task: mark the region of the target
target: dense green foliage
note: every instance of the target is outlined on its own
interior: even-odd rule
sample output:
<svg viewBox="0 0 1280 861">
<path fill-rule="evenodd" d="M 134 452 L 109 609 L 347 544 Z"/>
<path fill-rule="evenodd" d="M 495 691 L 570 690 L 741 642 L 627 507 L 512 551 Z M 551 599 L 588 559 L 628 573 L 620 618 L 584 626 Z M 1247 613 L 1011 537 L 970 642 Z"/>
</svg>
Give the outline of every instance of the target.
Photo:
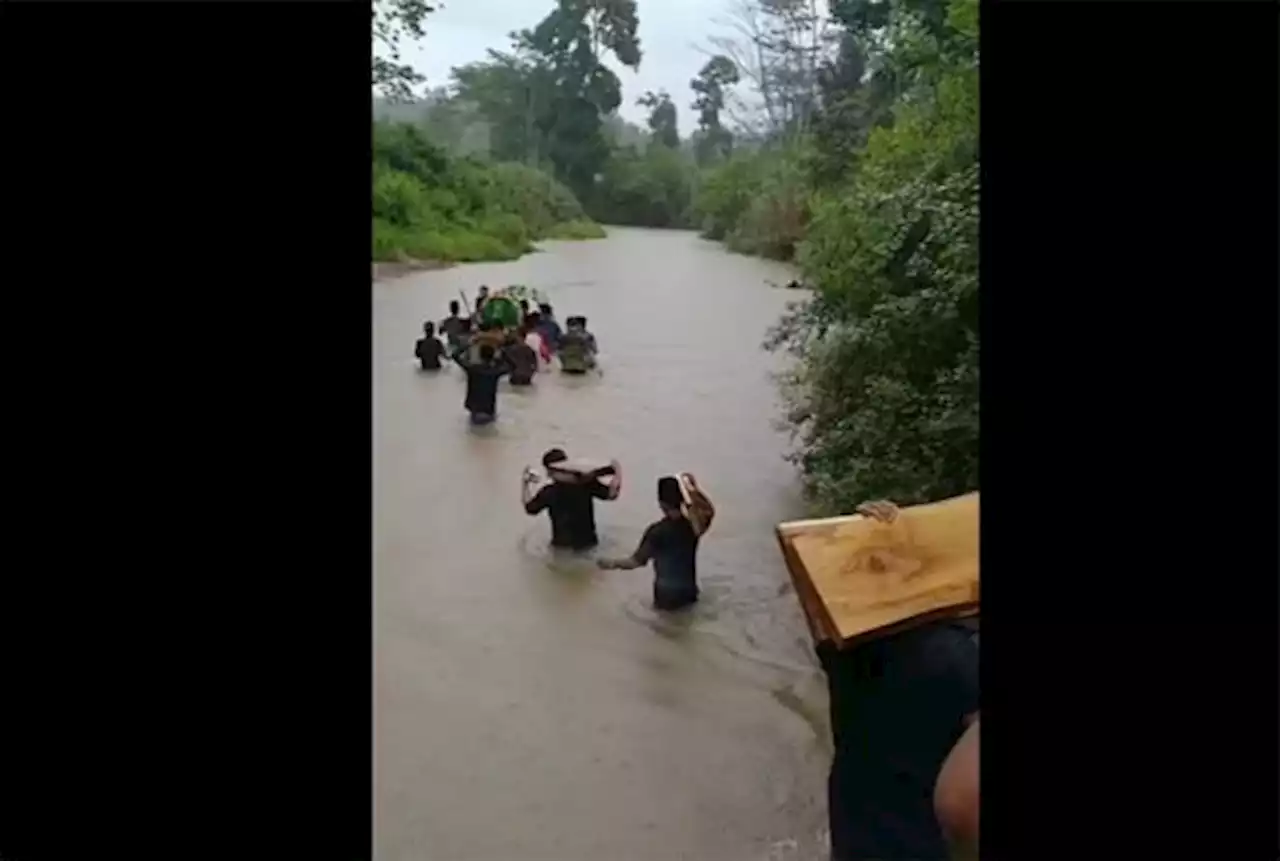
<svg viewBox="0 0 1280 861">
<path fill-rule="evenodd" d="M 976 0 L 955 0 L 940 20 L 934 4 L 921 9 L 895 3 L 883 25 L 894 33 L 884 68 L 898 80 L 898 93 L 876 119 L 835 184 L 817 185 L 798 261 L 814 298 L 793 311 L 775 333 L 774 345 L 787 347 L 799 360 L 785 387 L 799 444 L 798 457 L 816 502 L 824 510 L 847 511 L 859 501 L 880 496 L 907 503 L 953 495 L 978 487 L 978 73 Z M 831 142 L 818 141 L 812 168 L 831 179 Z M 862 84 L 855 94 L 865 115 L 876 114 Z"/>
<path fill-rule="evenodd" d="M 569 190 L 542 171 L 520 164 L 494 163 L 474 157 L 452 158 L 411 125 L 375 123 L 373 138 L 373 228 L 375 260 L 394 260 L 404 256 L 423 260 L 462 261 L 514 259 L 529 250 L 532 240 L 547 238 L 591 238 L 604 235 L 598 226 L 586 219 L 580 205 Z"/>
<path fill-rule="evenodd" d="M 797 244 L 804 235 L 810 189 L 802 163 L 795 146 L 779 146 L 760 150 L 739 152 L 724 163 L 704 171 L 696 193 L 695 222 L 707 238 L 722 240 L 733 250 L 783 260 L 792 259 Z"/>
</svg>

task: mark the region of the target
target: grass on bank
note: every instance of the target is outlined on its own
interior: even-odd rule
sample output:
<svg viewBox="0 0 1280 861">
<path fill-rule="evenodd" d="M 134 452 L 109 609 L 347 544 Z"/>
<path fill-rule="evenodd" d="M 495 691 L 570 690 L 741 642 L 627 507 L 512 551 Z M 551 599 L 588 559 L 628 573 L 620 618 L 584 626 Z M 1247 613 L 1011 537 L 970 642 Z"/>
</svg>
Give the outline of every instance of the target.
<svg viewBox="0 0 1280 861">
<path fill-rule="evenodd" d="M 603 227 L 592 221 L 584 219 L 578 219 L 558 224 L 551 228 L 545 236 L 540 238 L 559 240 L 588 240 L 605 238 L 607 234 Z"/>
</svg>

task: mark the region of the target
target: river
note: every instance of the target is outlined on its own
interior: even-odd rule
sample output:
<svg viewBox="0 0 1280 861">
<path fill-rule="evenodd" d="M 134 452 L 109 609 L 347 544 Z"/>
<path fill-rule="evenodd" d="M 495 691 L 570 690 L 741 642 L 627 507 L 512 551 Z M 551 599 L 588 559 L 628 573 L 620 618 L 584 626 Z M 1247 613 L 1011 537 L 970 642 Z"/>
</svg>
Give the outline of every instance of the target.
<svg viewBox="0 0 1280 861">
<path fill-rule="evenodd" d="M 771 373 L 779 359 L 759 349 L 764 333 L 795 294 L 769 285 L 790 279 L 783 266 L 730 253 L 687 232 L 612 228 L 607 240 L 547 244 L 518 261 L 423 272 L 373 285 L 375 709 L 374 778 L 376 861 L 742 861 L 822 858 L 830 747 L 825 688 L 774 537 L 774 525 L 802 511 L 794 467 L 787 463 Z M 658 512 L 653 490 L 659 474 L 692 471 L 719 509 L 698 557 L 702 602 L 689 614 L 665 618 L 650 609 L 652 569 L 602 572 L 589 560 L 552 557 L 547 516 L 527 517 L 519 503 L 520 472 L 556 444 L 575 456 L 617 457 L 626 475 L 621 499 L 596 505 L 602 555 L 627 555 Z M 463 377 L 455 366 L 435 375 L 419 373 L 411 352 L 424 320 L 444 317 L 448 301 L 481 285 L 525 284 L 547 293 L 559 318 L 583 313 L 600 342 L 603 374 L 583 379 L 540 372 L 532 390 L 500 390 L 498 424 L 473 431 L 463 410 Z"/>
</svg>

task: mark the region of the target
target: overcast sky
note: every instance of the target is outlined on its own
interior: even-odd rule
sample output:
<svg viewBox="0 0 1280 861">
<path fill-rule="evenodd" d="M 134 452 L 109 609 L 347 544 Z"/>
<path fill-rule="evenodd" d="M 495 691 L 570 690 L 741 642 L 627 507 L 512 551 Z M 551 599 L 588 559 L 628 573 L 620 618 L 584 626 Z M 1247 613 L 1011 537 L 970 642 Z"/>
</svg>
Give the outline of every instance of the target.
<svg viewBox="0 0 1280 861">
<path fill-rule="evenodd" d="M 623 101 L 619 113 L 632 122 L 643 125 L 647 112 L 634 103 L 647 90 L 667 89 L 680 110 L 680 133 L 687 136 L 695 124 L 688 84 L 707 59 L 694 45 L 706 45 L 707 36 L 719 30 L 711 20 L 724 14 L 729 0 L 637 0 L 642 57 L 639 72 L 621 68 L 610 56 L 609 63 L 622 81 Z M 448 85 L 451 67 L 486 58 L 486 48 L 506 50 L 509 46 L 508 32 L 533 27 L 554 7 L 554 0 L 442 0 L 446 5 L 426 18 L 426 37 L 417 44 L 402 48 L 402 58 L 427 77 L 427 87 Z"/>
</svg>

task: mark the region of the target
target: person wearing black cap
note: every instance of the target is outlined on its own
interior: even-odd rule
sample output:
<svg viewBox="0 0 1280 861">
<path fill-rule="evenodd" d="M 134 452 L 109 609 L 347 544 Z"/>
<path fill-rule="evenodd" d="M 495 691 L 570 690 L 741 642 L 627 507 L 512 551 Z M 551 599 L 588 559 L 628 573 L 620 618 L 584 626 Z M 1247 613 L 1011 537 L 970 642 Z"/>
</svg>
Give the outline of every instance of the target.
<svg viewBox="0 0 1280 861">
<path fill-rule="evenodd" d="M 568 458 L 563 449 L 553 447 L 544 454 L 542 463 L 550 480 L 534 493 L 537 476 L 527 470 L 522 481 L 522 499 L 526 512 L 532 516 L 548 510 L 552 526 L 552 547 L 575 550 L 589 549 L 599 544 L 594 517 L 594 500 L 611 501 L 617 498 L 621 489 L 622 474 L 620 466 L 615 460 L 605 469 L 586 474 L 556 468 L 557 464 L 565 463 Z M 612 474 L 612 480 L 606 484 L 599 479 L 603 474 Z"/>
<path fill-rule="evenodd" d="M 710 526 L 715 514 L 714 506 L 697 485 L 692 475 L 686 473 L 684 477 L 689 486 L 689 499 L 687 505 L 678 478 L 669 475 L 659 479 L 657 486 L 657 500 L 663 516 L 647 528 L 635 552 L 629 557 L 621 559 L 600 559 L 597 564 L 603 569 L 629 570 L 642 567 L 652 560 L 654 567 L 653 599 L 655 608 L 661 610 L 675 610 L 695 604 L 699 594 L 696 571 L 696 555 L 701 536 Z M 693 519 L 686 516 L 686 507 Z"/>
</svg>

